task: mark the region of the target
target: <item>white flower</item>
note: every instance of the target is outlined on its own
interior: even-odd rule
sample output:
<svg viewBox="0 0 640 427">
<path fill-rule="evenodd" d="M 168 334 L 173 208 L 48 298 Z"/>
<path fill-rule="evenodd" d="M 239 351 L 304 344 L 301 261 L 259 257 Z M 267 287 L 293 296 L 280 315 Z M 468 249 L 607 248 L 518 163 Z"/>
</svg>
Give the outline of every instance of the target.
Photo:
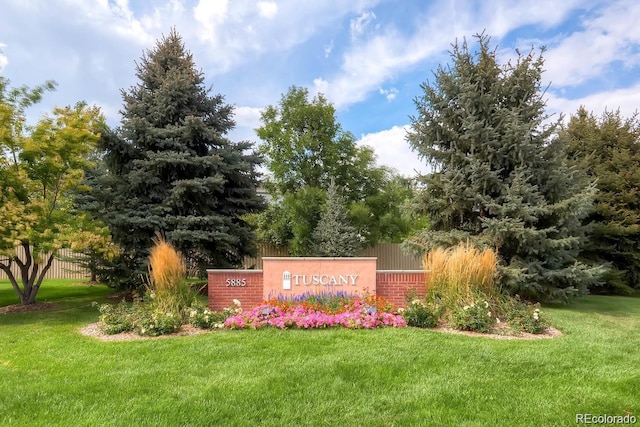
<svg viewBox="0 0 640 427">
<path fill-rule="evenodd" d="M 539 318 L 539 316 L 538 312 L 534 312 L 533 314 L 533 318 L 536 320 L 540 319 Z"/>
<path fill-rule="evenodd" d="M 142 333 L 140 334 L 144 334 L 146 331 L 146 329 L 145 328 L 141 328 L 140 332 Z"/>
<path fill-rule="evenodd" d="M 205 316 L 204 318 L 205 322 L 208 322 L 210 318 L 208 317 L 210 316 Z"/>
<path fill-rule="evenodd" d="M 491 317 L 491 312 L 489 311 L 487 315 L 489 317 Z"/>
<path fill-rule="evenodd" d="M 501 322 L 499 318 L 496 318 L 496 321 L 499 325 Z"/>
<path fill-rule="evenodd" d="M 463 307 L 464 312 L 465 311 L 466 311 L 470 308 L 471 308 L 470 306 L 466 305 Z"/>
<path fill-rule="evenodd" d="M 235 299 L 232 300 L 232 301 L 234 305 L 239 306 L 241 306 L 241 304 L 239 300 Z"/>
<path fill-rule="evenodd" d="M 489 306 L 489 303 L 486 301 L 484 301 L 485 307 L 486 308 L 490 307 Z"/>
<path fill-rule="evenodd" d="M 210 313 L 208 309 L 204 309 L 203 314 L 207 315 L 208 314 Z"/>
<path fill-rule="evenodd" d="M 399 314 L 401 314 L 406 310 L 403 308 L 399 308 L 398 311 Z"/>
<path fill-rule="evenodd" d="M 191 318 L 195 317 L 197 314 L 198 313 L 194 310 L 191 310 L 189 315 L 190 315 Z"/>
<path fill-rule="evenodd" d="M 155 327 L 155 325 L 154 324 L 150 324 L 149 327 L 150 329 L 154 329 Z"/>
</svg>

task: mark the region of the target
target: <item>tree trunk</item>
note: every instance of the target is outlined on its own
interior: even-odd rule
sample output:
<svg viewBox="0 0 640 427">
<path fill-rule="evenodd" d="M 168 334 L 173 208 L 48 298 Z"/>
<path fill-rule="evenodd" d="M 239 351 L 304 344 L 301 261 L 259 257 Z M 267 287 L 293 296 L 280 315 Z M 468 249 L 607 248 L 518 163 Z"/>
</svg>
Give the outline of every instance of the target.
<svg viewBox="0 0 640 427">
<path fill-rule="evenodd" d="M 21 304 L 25 305 L 27 300 L 24 296 L 23 292 L 22 292 L 18 283 L 11 269 L 12 261 L 14 260 L 10 259 L 7 263 L 0 263 L 0 269 L 5 272 L 14 290 L 20 299 Z"/>
<path fill-rule="evenodd" d="M 25 260 L 24 262 L 16 255 L 10 258 L 7 263 L 0 262 L 0 269 L 5 272 L 11 283 L 14 290 L 18 296 L 22 305 L 32 304 L 36 302 L 36 297 L 45 275 L 50 268 L 54 258 L 54 253 L 50 254 L 44 266 L 40 272 L 40 263 L 34 260 L 31 248 L 28 242 L 22 242 L 22 246 L 25 252 Z M 20 271 L 20 275 L 22 283 L 22 290 L 16 278 L 11 269 L 14 260 Z"/>
<path fill-rule="evenodd" d="M 39 290 L 45 275 L 50 268 L 52 264 L 54 257 L 53 252 L 49 257 L 44 267 L 38 276 L 37 273 L 39 267 L 38 263 L 34 263 L 34 270 L 32 276 L 36 283 L 31 283 L 29 296 L 26 304 L 31 304 L 35 303 L 36 296 Z"/>
</svg>

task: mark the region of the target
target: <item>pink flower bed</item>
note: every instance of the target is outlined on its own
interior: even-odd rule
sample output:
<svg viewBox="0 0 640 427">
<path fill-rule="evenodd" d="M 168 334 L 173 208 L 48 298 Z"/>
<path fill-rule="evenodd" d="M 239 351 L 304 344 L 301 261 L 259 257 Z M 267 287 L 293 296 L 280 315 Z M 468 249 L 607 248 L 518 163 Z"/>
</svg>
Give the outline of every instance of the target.
<svg viewBox="0 0 640 427">
<path fill-rule="evenodd" d="M 319 310 L 311 309 L 302 304 L 287 306 L 283 307 L 266 303 L 255 307 L 248 311 L 240 313 L 230 317 L 225 321 L 224 326 L 233 329 L 256 329 L 266 327 L 275 327 L 280 329 L 295 328 L 305 329 L 318 328 L 341 327 L 353 329 L 371 329 L 381 327 L 405 327 L 406 323 L 402 316 L 391 312 L 379 311 L 374 307 L 366 305 L 359 300 L 345 307 L 345 311 L 330 314 Z"/>
</svg>

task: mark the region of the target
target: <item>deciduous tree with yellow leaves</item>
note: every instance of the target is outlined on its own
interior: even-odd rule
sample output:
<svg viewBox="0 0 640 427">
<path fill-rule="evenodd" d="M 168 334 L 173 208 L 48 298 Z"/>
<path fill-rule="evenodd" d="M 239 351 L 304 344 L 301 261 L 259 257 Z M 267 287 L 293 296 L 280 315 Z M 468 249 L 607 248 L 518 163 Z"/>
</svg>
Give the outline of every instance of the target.
<svg viewBox="0 0 640 427">
<path fill-rule="evenodd" d="M 27 108 L 40 101 L 44 92 L 54 89 L 55 84 L 49 81 L 33 89 L 25 87 L 11 88 L 8 81 L 0 76 L 0 189 L 0 269 L 6 273 L 22 304 L 33 304 L 43 280 L 58 250 L 70 243 L 70 238 L 77 229 L 76 215 L 72 206 L 72 193 L 81 187 L 85 168 L 90 165 L 89 156 L 99 137 L 104 121 L 99 109 L 80 103 L 62 108 L 55 107 L 51 115 L 45 115 L 33 126 L 27 124 L 25 114 Z M 14 274 L 13 264 L 18 266 L 18 274 Z"/>
</svg>

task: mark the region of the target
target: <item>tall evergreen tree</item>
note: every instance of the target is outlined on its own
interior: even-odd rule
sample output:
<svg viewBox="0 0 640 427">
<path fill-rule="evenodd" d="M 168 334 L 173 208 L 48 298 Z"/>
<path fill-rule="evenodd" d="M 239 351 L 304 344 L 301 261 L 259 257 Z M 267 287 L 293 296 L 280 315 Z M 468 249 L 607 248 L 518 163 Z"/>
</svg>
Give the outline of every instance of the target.
<svg viewBox="0 0 640 427">
<path fill-rule="evenodd" d="M 139 83 L 122 93 L 124 101 L 121 127 L 104 135 L 101 142 L 108 173 L 99 177 L 95 192 L 99 207 L 93 212 L 109 226 L 133 272 L 144 272 L 148 249 L 155 233 L 160 232 L 179 250 L 198 266 L 230 266 L 238 264 L 246 254 L 252 253 L 254 237 L 251 229 L 242 218 L 244 214 L 260 211 L 263 200 L 256 194 L 257 180 L 256 166 L 261 162 L 256 152 L 248 153 L 252 146 L 250 142 L 233 143 L 224 136 L 234 126 L 232 106 L 225 104 L 222 95 L 212 95 L 205 86 L 203 74 L 196 69 L 191 52 L 186 51 L 180 36 L 173 30 L 159 41 L 154 49 L 145 53 L 136 67 Z"/>
<path fill-rule="evenodd" d="M 353 257 L 361 247 L 361 243 L 360 238 L 354 227 L 350 224 L 344 200 L 339 193 L 335 183 L 332 179 L 327 192 L 327 199 L 324 206 L 319 220 L 317 226 L 313 232 L 313 240 L 314 254 L 318 256 L 339 257 Z"/>
<path fill-rule="evenodd" d="M 548 119 L 540 85 L 543 63 L 542 53 L 518 54 L 517 61 L 502 65 L 497 62 L 495 52 L 489 48 L 490 39 L 484 35 L 478 35 L 479 51 L 471 52 L 466 43 L 454 46 L 451 55 L 454 64 L 446 68 L 440 67 L 435 74 L 435 84 L 422 84 L 424 95 L 415 100 L 419 115 L 412 118 L 412 128 L 407 138 L 413 149 L 433 164 L 436 171 L 426 177 L 426 187 L 414 204 L 418 211 L 430 215 L 432 229 L 413 236 L 411 242 L 427 249 L 441 244 L 471 237 L 496 247 L 502 260 L 501 275 L 505 288 L 526 297 L 549 301 L 565 301 L 586 291 L 586 287 L 598 280 L 602 268 L 586 266 L 576 260 L 582 242 L 583 232 L 581 221 L 587 214 L 592 204 L 595 189 L 585 181 L 578 170 L 568 166 L 563 144 L 556 137 L 557 122 L 545 125 Z"/>
<path fill-rule="evenodd" d="M 609 267 L 603 286 L 593 287 L 592 292 L 629 294 L 640 289 L 640 122 L 637 115 L 624 119 L 619 112 L 605 112 L 598 118 L 581 107 L 576 114 L 572 116 L 562 134 L 567 143 L 569 156 L 592 177 L 596 179 L 599 191 L 595 200 L 595 209 L 585 221 L 593 225 L 587 243 L 581 254 L 588 262 L 599 263 L 607 263 Z"/>
</svg>

